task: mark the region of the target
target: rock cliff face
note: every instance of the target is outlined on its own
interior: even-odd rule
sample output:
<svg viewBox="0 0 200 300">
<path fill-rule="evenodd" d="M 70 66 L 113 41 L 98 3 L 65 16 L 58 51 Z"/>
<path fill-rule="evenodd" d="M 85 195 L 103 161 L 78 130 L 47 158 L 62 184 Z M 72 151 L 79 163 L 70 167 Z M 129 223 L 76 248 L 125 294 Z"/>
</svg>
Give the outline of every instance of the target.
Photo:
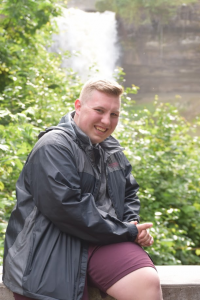
<svg viewBox="0 0 200 300">
<path fill-rule="evenodd" d="M 95 6 L 95 4 L 96 0 L 70 0 L 67 5 L 68 8 L 71 8 L 72 7 L 80 9 L 86 11 L 90 12 L 91 11 L 96 11 Z"/>
<path fill-rule="evenodd" d="M 126 86 L 134 84 L 140 87 L 140 93 L 200 93 L 200 2 L 194 6 L 182 6 L 175 17 L 170 21 L 170 24 L 164 26 L 161 34 L 155 19 L 152 24 L 136 27 L 135 24 L 126 24 L 123 19 L 118 18 L 118 30 L 119 42 L 121 50 L 121 55 L 117 65 L 122 67 L 126 74 Z M 76 7 L 88 11 L 95 11 L 95 0 L 70 0 L 68 7 Z"/>
<path fill-rule="evenodd" d="M 164 26 L 162 36 L 154 24 L 146 26 L 141 26 L 136 29 L 134 24 L 130 25 L 125 24 L 123 20 L 118 19 L 118 30 L 121 47 L 121 58 L 120 65 L 123 67 L 126 74 L 126 85 L 129 86 L 133 83 L 140 87 L 140 92 L 145 93 L 151 92 L 156 93 L 160 92 L 163 93 L 173 92 L 180 93 L 193 93 L 200 92 L 200 4 L 192 8 L 188 7 L 180 10 L 174 19 L 169 24 Z"/>
</svg>

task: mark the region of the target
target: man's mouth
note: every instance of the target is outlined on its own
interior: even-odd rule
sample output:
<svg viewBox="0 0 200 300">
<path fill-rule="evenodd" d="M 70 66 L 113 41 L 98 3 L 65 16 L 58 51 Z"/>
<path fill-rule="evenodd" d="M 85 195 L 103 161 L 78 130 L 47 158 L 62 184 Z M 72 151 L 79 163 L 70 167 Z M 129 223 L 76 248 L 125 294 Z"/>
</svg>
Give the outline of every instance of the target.
<svg viewBox="0 0 200 300">
<path fill-rule="evenodd" d="M 95 126 L 96 129 L 101 132 L 106 132 L 108 130 L 106 129 L 101 127 Z"/>
</svg>

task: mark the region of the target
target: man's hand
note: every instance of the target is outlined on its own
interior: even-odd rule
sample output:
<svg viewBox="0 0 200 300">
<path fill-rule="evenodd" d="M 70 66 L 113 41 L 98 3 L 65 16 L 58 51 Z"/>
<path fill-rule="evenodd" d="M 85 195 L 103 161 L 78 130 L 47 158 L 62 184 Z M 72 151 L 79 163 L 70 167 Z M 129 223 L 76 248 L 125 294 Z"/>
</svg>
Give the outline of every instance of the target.
<svg viewBox="0 0 200 300">
<path fill-rule="evenodd" d="M 148 229 L 152 227 L 154 225 L 151 223 L 138 224 L 137 221 L 132 221 L 129 223 L 135 224 L 138 230 L 138 235 L 135 241 L 137 243 L 141 246 L 146 247 L 150 246 L 152 245 L 154 241 L 152 236 L 151 235 L 148 231 Z"/>
</svg>

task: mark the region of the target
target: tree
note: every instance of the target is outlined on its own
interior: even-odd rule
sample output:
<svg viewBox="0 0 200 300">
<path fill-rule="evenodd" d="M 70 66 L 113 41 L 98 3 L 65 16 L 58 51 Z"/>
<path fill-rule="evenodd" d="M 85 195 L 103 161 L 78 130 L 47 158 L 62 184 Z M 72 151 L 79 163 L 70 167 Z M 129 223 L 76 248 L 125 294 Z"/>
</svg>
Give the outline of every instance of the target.
<svg viewBox="0 0 200 300">
<path fill-rule="evenodd" d="M 2 258 L 3 250 L 3 238 L 8 219 L 16 199 L 15 194 L 15 184 L 21 170 L 28 154 L 37 140 L 37 134 L 46 127 L 52 125 L 56 125 L 59 120 L 67 111 L 72 109 L 72 104 L 74 100 L 78 95 L 81 84 L 79 77 L 71 70 L 63 70 L 60 68 L 61 58 L 58 54 L 48 52 L 47 49 L 51 42 L 52 33 L 57 31 L 55 18 L 61 14 L 61 7 L 53 0 L 7 0 L 0 3 L 0 108 L 0 162 L 0 246 L 0 255 Z"/>
</svg>

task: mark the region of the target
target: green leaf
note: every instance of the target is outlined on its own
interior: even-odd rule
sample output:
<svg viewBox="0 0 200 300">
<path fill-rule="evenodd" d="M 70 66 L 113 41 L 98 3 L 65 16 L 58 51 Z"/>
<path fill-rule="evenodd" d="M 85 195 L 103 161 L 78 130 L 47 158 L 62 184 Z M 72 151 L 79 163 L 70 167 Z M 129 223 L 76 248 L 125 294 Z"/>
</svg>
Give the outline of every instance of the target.
<svg viewBox="0 0 200 300">
<path fill-rule="evenodd" d="M 0 191 L 3 191 L 4 187 L 3 181 L 2 183 L 0 180 Z"/>
<path fill-rule="evenodd" d="M 200 249 L 196 249 L 195 254 L 196 252 L 196 255 L 200 256 Z"/>
</svg>

